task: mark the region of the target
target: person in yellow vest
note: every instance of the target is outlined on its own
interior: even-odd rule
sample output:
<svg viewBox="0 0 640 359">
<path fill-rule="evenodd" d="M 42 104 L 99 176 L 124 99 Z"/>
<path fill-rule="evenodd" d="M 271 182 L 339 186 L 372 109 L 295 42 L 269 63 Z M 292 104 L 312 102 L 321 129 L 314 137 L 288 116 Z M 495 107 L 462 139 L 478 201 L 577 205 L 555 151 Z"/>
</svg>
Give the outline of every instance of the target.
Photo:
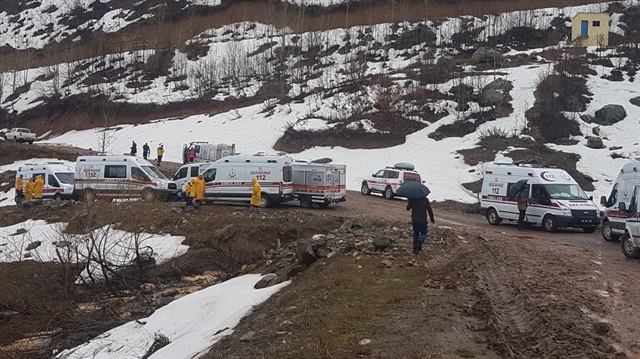
<svg viewBox="0 0 640 359">
<path fill-rule="evenodd" d="M 33 196 L 34 186 L 34 182 L 32 177 L 30 177 L 27 182 L 26 187 L 25 199 L 28 201 L 32 200 Z"/>
<path fill-rule="evenodd" d="M 157 149 L 157 166 L 160 166 L 161 164 L 162 158 L 164 153 L 164 149 L 162 144 L 161 143 Z"/>
<path fill-rule="evenodd" d="M 185 192 L 185 196 L 186 204 L 188 207 L 193 206 L 193 201 L 195 197 L 195 186 L 196 178 L 192 178 L 191 180 L 186 183 Z"/>
<path fill-rule="evenodd" d="M 22 202 L 24 195 L 23 191 L 24 187 L 23 179 L 23 175 L 19 175 L 16 179 L 15 190 L 15 202 L 18 203 Z"/>
<path fill-rule="evenodd" d="M 195 182 L 195 196 L 196 202 L 200 204 L 204 201 L 205 197 L 205 182 L 202 174 L 199 174 Z"/>
<path fill-rule="evenodd" d="M 38 175 L 38 176 L 34 183 L 34 188 L 33 190 L 35 199 L 41 201 L 42 199 L 43 192 L 44 186 L 44 181 L 41 175 Z"/>
<path fill-rule="evenodd" d="M 250 204 L 252 208 L 259 208 L 261 205 L 261 188 L 259 183 L 256 178 L 252 178 L 253 187 Z"/>
</svg>

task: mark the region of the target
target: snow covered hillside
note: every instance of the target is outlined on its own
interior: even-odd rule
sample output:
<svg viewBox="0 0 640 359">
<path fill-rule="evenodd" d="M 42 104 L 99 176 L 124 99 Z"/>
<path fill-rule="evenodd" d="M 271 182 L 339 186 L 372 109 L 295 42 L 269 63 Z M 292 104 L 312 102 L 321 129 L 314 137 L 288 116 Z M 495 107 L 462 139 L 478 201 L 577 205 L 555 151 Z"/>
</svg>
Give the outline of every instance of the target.
<svg viewBox="0 0 640 359">
<path fill-rule="evenodd" d="M 553 152 L 556 158 L 574 158 L 572 173 L 595 196 L 607 194 L 620 166 L 638 150 L 637 76 L 638 60 L 635 51 L 623 44 L 638 34 L 634 25 L 638 8 L 632 0 L 590 5 L 514 12 L 479 18 L 467 16 L 410 23 L 384 23 L 350 28 L 300 33 L 264 24 L 244 22 L 204 31 L 178 48 L 152 49 L 119 53 L 35 69 L 23 73 L 18 81 L 3 81 L 2 104 L 14 117 L 29 122 L 42 117 L 42 110 L 61 101 L 68 104 L 81 98 L 101 120 L 89 115 L 77 130 L 63 121 L 48 129 L 60 134 L 45 141 L 96 149 L 95 128 L 105 124 L 117 131 L 110 152 L 126 152 L 132 140 L 152 146 L 164 144 L 167 160 L 180 161 L 182 144 L 197 140 L 236 144 L 240 152 L 287 151 L 299 160 L 326 157 L 348 165 L 348 188 L 357 191 L 363 178 L 382 167 L 398 162 L 413 162 L 432 188 L 432 197 L 438 200 L 475 201 L 475 196 L 461 185 L 481 179 L 482 165 L 495 159 L 544 162 L 548 158 L 540 153 Z M 582 11 L 611 12 L 611 45 L 609 49 L 575 50 L 568 41 L 572 16 Z M 518 144 L 494 148 L 481 159 L 471 159 L 468 151 L 485 150 L 488 142 L 497 138 L 518 138 Z M 157 109 L 167 108 L 172 114 L 181 103 L 188 103 L 203 109 L 199 114 L 185 116 L 160 116 Z M 599 119 L 597 111 L 606 105 L 620 105 L 626 115 L 612 122 Z M 119 106 L 121 118 L 105 110 L 105 104 L 91 104 L 90 98 L 107 100 Z M 583 83 L 575 98 L 555 82 Z M 149 123 L 137 124 L 136 115 L 157 118 Z M 553 93 L 545 97 L 540 84 L 549 85 Z M 11 72 L 1 75 L 10 80 Z"/>
</svg>

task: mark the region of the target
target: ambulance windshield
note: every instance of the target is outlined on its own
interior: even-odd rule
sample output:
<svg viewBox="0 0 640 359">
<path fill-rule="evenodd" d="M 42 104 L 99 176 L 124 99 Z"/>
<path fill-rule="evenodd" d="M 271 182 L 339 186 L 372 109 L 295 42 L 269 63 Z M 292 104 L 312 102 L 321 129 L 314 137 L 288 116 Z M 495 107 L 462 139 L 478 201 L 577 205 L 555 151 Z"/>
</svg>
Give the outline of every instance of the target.
<svg viewBox="0 0 640 359">
<path fill-rule="evenodd" d="M 548 184 L 544 186 L 547 191 L 552 199 L 577 200 L 587 200 L 588 198 L 582 189 L 576 184 Z"/>
<path fill-rule="evenodd" d="M 141 166 L 144 171 L 151 177 L 162 179 L 167 179 L 167 177 L 163 174 L 156 168 L 152 166 Z"/>
<path fill-rule="evenodd" d="M 74 182 L 74 173 L 70 172 L 56 172 L 55 174 L 58 180 L 63 183 L 66 184 L 73 184 Z"/>
</svg>

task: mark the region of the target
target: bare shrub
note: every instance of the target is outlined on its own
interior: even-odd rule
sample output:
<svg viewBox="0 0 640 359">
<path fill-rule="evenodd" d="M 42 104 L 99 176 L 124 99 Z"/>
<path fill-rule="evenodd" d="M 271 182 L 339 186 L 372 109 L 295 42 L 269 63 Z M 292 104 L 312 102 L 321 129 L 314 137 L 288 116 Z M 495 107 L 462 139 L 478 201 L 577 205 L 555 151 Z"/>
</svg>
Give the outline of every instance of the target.
<svg viewBox="0 0 640 359">
<path fill-rule="evenodd" d="M 509 131 L 505 128 L 495 125 L 493 126 L 489 126 L 482 128 L 480 128 L 476 131 L 480 139 L 491 138 L 489 137 L 496 138 L 508 138 L 509 136 Z"/>
</svg>

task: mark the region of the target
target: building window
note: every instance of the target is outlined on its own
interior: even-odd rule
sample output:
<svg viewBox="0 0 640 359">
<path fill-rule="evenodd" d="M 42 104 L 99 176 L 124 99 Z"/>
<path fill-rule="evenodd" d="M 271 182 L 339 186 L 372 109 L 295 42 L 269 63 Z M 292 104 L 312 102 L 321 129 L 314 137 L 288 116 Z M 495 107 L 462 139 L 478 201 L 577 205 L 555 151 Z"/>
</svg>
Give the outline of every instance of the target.
<svg viewBox="0 0 640 359">
<path fill-rule="evenodd" d="M 593 21 L 592 24 L 593 27 L 600 27 L 600 21 Z"/>
</svg>

